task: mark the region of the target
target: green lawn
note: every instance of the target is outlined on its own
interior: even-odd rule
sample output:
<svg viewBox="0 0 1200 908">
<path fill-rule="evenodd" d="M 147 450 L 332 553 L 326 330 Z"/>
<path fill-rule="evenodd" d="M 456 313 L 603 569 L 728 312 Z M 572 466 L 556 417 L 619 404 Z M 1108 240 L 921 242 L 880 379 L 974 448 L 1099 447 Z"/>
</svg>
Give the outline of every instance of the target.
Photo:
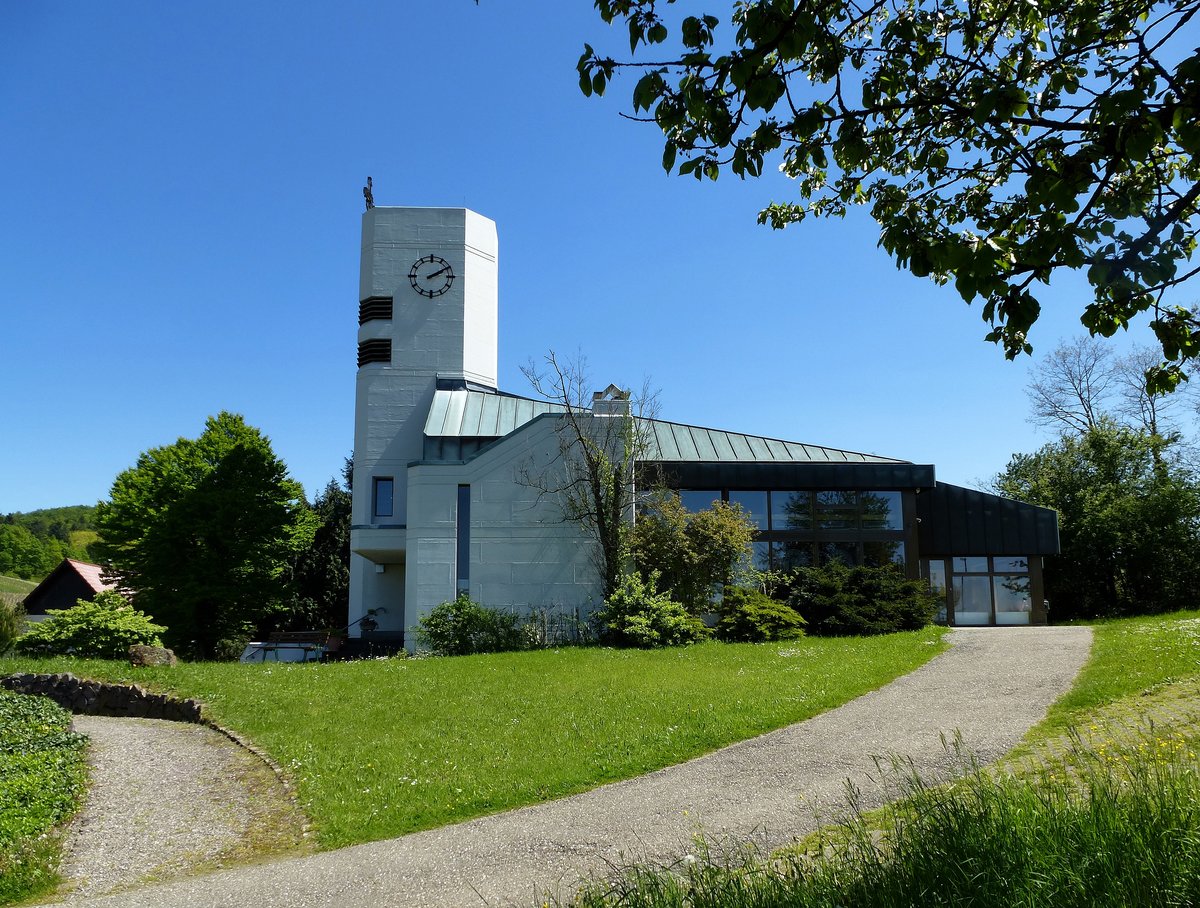
<svg viewBox="0 0 1200 908">
<path fill-rule="evenodd" d="M 1118 703 L 1133 711 L 1137 709 L 1138 699 L 1172 685 L 1200 678 L 1200 611 L 1183 611 L 1166 615 L 1111 620 L 1095 623 L 1092 653 L 1071 691 L 1052 706 L 1047 717 L 1030 735 L 1035 739 L 1062 732 L 1065 728 L 1080 723 L 1090 712 Z"/>
<path fill-rule="evenodd" d="M 591 648 L 438 659 L 405 659 L 312 665 L 193 664 L 170 669 L 133 669 L 119 662 L 0 659 L 0 674 L 20 670 L 71 671 L 78 675 L 137 683 L 204 700 L 215 719 L 257 742 L 291 774 L 324 848 L 390 837 L 561 796 L 670 765 L 833 708 L 920 666 L 943 648 L 940 629 L 862 639 L 806 639 L 766 645 L 709 643 L 680 649 L 639 651 Z"/>
</svg>

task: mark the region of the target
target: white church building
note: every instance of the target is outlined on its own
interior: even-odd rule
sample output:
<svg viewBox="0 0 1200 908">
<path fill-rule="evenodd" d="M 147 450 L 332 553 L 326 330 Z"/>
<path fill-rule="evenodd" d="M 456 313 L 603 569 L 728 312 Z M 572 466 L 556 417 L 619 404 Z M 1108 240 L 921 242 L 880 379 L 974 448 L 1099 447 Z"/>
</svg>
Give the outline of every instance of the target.
<svg viewBox="0 0 1200 908">
<path fill-rule="evenodd" d="M 564 520 L 561 503 L 528 481 L 559 462 L 561 410 L 554 405 L 498 390 L 498 242 L 495 222 L 465 208 L 374 207 L 362 215 L 349 619 L 355 632 L 374 621 L 377 639 L 414 645 L 413 631 L 422 615 L 463 591 L 488 608 L 587 612 L 597 606 L 600 586 L 590 537 L 574 522 Z M 1054 511 L 935 481 L 933 466 L 830 448 L 654 420 L 646 423 L 647 459 L 691 508 L 702 508 L 719 499 L 740 503 L 759 527 L 755 553 L 761 564 L 788 567 L 838 560 L 853 564 L 897 563 L 911 576 L 923 576 L 946 594 L 945 620 L 953 625 L 1044 623 L 1041 557 L 1059 550 Z"/>
</svg>

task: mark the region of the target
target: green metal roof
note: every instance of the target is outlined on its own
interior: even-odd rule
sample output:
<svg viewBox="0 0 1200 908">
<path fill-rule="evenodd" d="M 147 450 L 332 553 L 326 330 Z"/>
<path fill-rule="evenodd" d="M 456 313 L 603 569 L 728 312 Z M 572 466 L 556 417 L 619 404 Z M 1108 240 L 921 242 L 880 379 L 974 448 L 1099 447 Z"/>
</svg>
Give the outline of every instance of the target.
<svg viewBox="0 0 1200 908">
<path fill-rule="evenodd" d="M 658 420 L 641 420 L 648 441 L 645 459 L 664 462 L 848 463 L 909 463 L 902 460 L 827 447 L 749 435 Z M 542 414 L 564 412 L 561 405 L 503 394 L 466 390 L 437 390 L 426 421 L 424 434 L 431 437 L 498 438 L 509 434 Z"/>
<path fill-rule="evenodd" d="M 900 460 L 822 446 L 749 435 L 657 420 L 644 420 L 647 442 L 646 460 L 666 462 L 748 462 L 805 463 L 907 463 Z"/>
<path fill-rule="evenodd" d="M 564 407 L 551 403 L 503 394 L 466 390 L 437 390 L 426 421 L 424 435 L 434 437 L 498 438 L 509 434 L 542 413 L 563 411 Z"/>
</svg>

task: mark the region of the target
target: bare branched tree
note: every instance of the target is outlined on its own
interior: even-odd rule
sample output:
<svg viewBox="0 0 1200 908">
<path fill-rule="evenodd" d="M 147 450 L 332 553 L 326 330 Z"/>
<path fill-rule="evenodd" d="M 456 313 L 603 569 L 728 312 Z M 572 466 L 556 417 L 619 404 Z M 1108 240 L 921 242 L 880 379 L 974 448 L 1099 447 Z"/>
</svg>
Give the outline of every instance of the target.
<svg viewBox="0 0 1200 908">
<path fill-rule="evenodd" d="M 1151 347 L 1139 347 L 1114 361 L 1114 379 L 1119 399 L 1115 410 L 1130 426 L 1139 427 L 1152 434 L 1172 441 L 1179 436 L 1178 415 L 1179 411 L 1192 397 L 1184 387 L 1170 393 L 1161 393 L 1150 390 L 1147 380 L 1148 373 L 1161 365 L 1161 351 Z"/>
<path fill-rule="evenodd" d="M 1081 433 L 1094 429 L 1105 414 L 1112 396 L 1115 381 L 1111 352 L 1100 338 L 1084 336 L 1061 344 L 1044 359 L 1027 392 L 1032 406 L 1031 421 L 1040 426 L 1064 428 Z"/>
<path fill-rule="evenodd" d="M 620 582 L 627 554 L 627 532 L 633 521 L 638 465 L 644 458 L 649 440 L 649 420 L 656 416 L 657 398 L 644 381 L 639 397 L 614 385 L 594 392 L 584 356 L 564 362 L 551 350 L 540 365 L 532 360 L 521 370 L 537 394 L 562 408 L 557 430 L 559 449 L 550 469 L 524 471 L 520 481 L 559 502 L 565 519 L 578 524 L 595 540 L 594 559 L 606 600 Z"/>
</svg>

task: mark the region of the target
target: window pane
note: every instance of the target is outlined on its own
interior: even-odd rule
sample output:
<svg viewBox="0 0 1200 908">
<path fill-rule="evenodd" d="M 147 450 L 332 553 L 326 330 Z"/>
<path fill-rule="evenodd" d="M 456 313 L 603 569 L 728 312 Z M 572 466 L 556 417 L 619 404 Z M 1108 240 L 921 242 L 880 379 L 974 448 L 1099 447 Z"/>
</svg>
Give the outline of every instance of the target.
<svg viewBox="0 0 1200 908">
<path fill-rule="evenodd" d="M 373 512 L 375 517 L 393 517 L 393 478 L 374 478 L 374 501 Z"/>
<path fill-rule="evenodd" d="M 679 493 L 683 508 L 692 513 L 711 508 L 714 502 L 722 500 L 722 493 L 718 490 L 681 490 Z"/>
<path fill-rule="evenodd" d="M 1024 573 L 1028 571 L 1028 558 L 1023 556 L 1018 557 L 994 557 L 993 562 L 994 566 L 993 570 L 997 573 Z"/>
<path fill-rule="evenodd" d="M 772 548 L 776 570 L 789 570 L 802 567 L 810 567 L 814 565 L 813 548 L 812 543 L 806 542 L 788 542 L 786 543 L 775 543 Z"/>
<path fill-rule="evenodd" d="M 729 502 L 739 504 L 748 514 L 756 527 L 761 530 L 767 529 L 767 491 L 729 491 Z"/>
<path fill-rule="evenodd" d="M 955 573 L 989 573 L 988 558 L 985 556 L 971 556 L 969 557 L 956 557 L 952 559 L 952 571 Z"/>
<path fill-rule="evenodd" d="M 812 528 L 812 496 L 811 492 L 795 491 L 772 491 L 770 495 L 771 511 L 771 527 L 775 530 L 807 530 Z"/>
<path fill-rule="evenodd" d="M 954 623 L 958 625 L 987 625 L 991 623 L 991 578 L 984 576 L 954 576 L 953 581 Z"/>
<path fill-rule="evenodd" d="M 864 541 L 863 546 L 863 564 L 867 566 L 881 566 L 885 564 L 898 564 L 903 565 L 905 561 L 905 552 L 904 543 L 900 541 Z"/>
<path fill-rule="evenodd" d="M 947 612 L 946 599 L 947 591 L 945 561 L 940 558 L 922 563 L 922 572 L 928 581 L 932 592 L 941 596 L 941 604 L 933 622 L 945 626 L 947 619 Z"/>
<path fill-rule="evenodd" d="M 938 592 L 943 592 L 947 589 L 946 578 L 945 560 L 940 559 L 935 559 L 925 563 L 925 575 L 929 581 L 931 590 Z"/>
<path fill-rule="evenodd" d="M 839 562 L 848 566 L 856 566 L 858 556 L 858 547 L 856 543 L 824 542 L 819 544 L 820 564 L 824 565 L 833 562 Z"/>
<path fill-rule="evenodd" d="M 863 529 L 894 530 L 903 529 L 901 492 L 895 491 L 883 491 L 881 492 L 865 492 L 861 494 L 861 519 Z"/>
<path fill-rule="evenodd" d="M 817 523 L 820 529 L 855 529 L 858 525 L 858 494 L 852 491 L 823 491 L 816 493 Z"/>
<path fill-rule="evenodd" d="M 753 555 L 753 566 L 756 570 L 765 571 L 770 570 L 770 564 L 771 544 L 764 541 L 756 541 L 752 543 Z"/>
<path fill-rule="evenodd" d="M 996 609 L 996 623 L 1000 625 L 1029 624 L 1031 605 L 1030 582 L 1028 575 L 997 575 L 993 579 Z"/>
</svg>

